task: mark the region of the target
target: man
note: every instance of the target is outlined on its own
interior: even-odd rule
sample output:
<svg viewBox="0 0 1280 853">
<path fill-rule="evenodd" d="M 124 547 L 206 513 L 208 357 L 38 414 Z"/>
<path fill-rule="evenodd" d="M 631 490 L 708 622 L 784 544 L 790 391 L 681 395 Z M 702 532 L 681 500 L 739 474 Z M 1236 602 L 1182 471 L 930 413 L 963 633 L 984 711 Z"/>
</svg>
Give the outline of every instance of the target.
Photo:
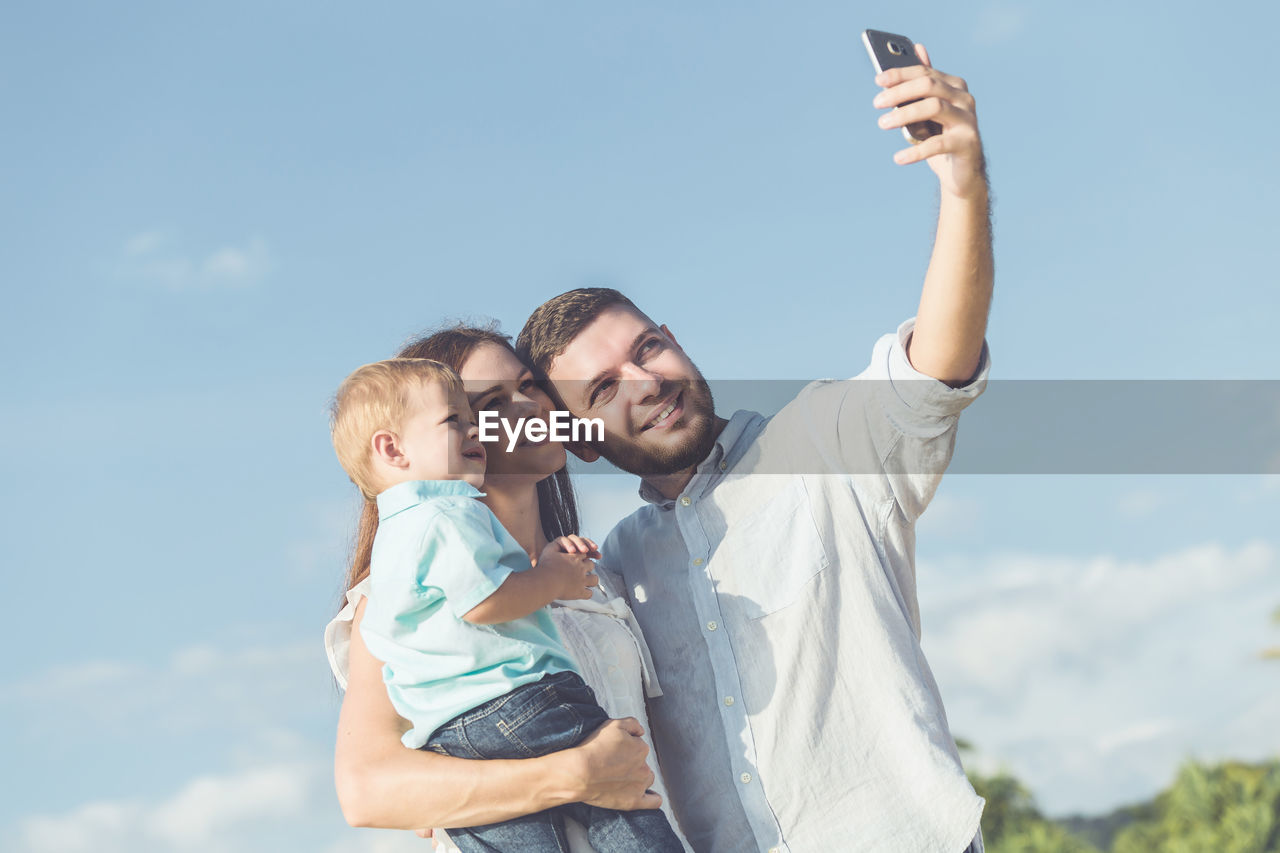
<svg viewBox="0 0 1280 853">
<path fill-rule="evenodd" d="M 603 568 L 619 575 L 653 652 L 665 695 L 652 700 L 650 718 L 675 810 L 691 843 L 700 851 L 980 851 L 981 802 L 965 778 L 936 685 L 921 651 L 914 568 L 914 523 L 929 502 L 953 450 L 957 415 L 985 386 L 988 364 L 984 342 L 993 278 L 987 186 L 972 97 L 962 79 L 934 70 L 920 46 L 922 65 L 879 74 L 878 108 L 913 102 L 880 117 L 882 128 L 932 119 L 943 132 L 894 156 L 899 164 L 926 161 L 939 178 L 941 194 L 937 234 L 916 317 L 876 343 L 870 367 L 854 382 L 813 383 L 772 419 L 742 411 L 727 420 L 715 414 L 709 387 L 667 327 L 657 325 L 617 291 L 590 288 L 560 295 L 533 312 L 517 345 L 549 379 L 570 413 L 604 421 L 605 439 L 579 452 L 588 462 L 600 455 L 642 477 L 641 494 L 649 504 L 618 524 L 605 545 Z"/>
</svg>

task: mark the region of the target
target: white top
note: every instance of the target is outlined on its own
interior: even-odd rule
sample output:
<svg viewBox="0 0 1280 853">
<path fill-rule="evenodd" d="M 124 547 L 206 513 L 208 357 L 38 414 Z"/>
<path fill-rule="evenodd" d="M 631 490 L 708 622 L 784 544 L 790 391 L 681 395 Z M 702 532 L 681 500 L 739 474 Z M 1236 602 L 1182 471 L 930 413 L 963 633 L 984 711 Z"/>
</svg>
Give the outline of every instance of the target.
<svg viewBox="0 0 1280 853">
<path fill-rule="evenodd" d="M 592 688 L 600 705 L 610 717 L 635 717 L 645 729 L 643 737 L 653 756 L 654 748 L 645 706 L 645 697 L 661 695 L 648 647 L 637 623 L 624 599 L 615 592 L 605 575 L 601 573 L 600 586 L 594 589 L 592 599 L 554 602 L 549 610 L 566 647 L 577 664 L 585 682 Z M 343 689 L 347 687 L 352 623 L 359 600 L 367 595 L 370 582 L 367 578 L 347 592 L 345 606 L 328 624 L 325 631 L 325 646 L 334 676 Z M 660 767 L 656 760 L 650 762 L 656 776 L 652 789 L 663 797 L 662 810 L 687 851 L 693 850 L 682 835 L 670 806 Z M 569 818 L 566 824 L 571 853 L 594 853 L 581 826 Z M 447 842 L 442 833 L 437 831 L 437 838 Z"/>
</svg>

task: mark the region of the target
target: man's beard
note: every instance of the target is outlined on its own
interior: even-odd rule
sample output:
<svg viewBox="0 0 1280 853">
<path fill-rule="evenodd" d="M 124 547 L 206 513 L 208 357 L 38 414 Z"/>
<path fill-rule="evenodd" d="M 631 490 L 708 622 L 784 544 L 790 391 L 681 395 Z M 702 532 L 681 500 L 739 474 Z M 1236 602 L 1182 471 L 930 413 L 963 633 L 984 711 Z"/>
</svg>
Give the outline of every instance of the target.
<svg viewBox="0 0 1280 853">
<path fill-rule="evenodd" d="M 714 404 L 710 387 L 699 373 L 696 378 L 683 385 L 683 428 L 686 438 L 674 446 L 658 447 L 610 437 L 607 433 L 596 449 L 612 464 L 629 473 L 643 477 L 662 476 L 680 472 L 695 466 L 708 456 L 715 442 L 715 425 Z"/>
</svg>

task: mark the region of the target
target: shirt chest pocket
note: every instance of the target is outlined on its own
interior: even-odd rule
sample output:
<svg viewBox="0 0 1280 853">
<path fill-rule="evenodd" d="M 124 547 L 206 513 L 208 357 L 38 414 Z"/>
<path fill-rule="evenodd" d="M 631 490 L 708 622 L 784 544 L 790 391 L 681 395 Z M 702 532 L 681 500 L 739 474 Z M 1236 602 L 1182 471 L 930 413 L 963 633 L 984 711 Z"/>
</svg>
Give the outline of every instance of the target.
<svg viewBox="0 0 1280 853">
<path fill-rule="evenodd" d="M 764 498 L 763 506 L 750 511 L 731 525 L 717 550 L 711 567 L 719 595 L 736 595 L 738 605 L 747 619 L 757 619 L 791 605 L 801 598 L 810 582 L 830 564 L 810 510 L 807 490 L 801 478 L 791 478 L 778 492 Z"/>
</svg>

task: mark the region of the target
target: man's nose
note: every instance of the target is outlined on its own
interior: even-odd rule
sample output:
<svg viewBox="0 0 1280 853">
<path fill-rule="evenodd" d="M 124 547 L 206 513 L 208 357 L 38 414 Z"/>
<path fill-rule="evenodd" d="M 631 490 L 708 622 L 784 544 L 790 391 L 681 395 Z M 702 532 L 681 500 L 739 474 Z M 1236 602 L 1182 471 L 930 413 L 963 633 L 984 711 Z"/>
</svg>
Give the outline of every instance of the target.
<svg viewBox="0 0 1280 853">
<path fill-rule="evenodd" d="M 627 384 L 631 386 L 632 397 L 638 400 L 642 400 L 655 396 L 660 392 L 663 382 L 662 376 L 634 363 L 629 363 L 623 366 L 621 373 L 621 379 Z"/>
</svg>

